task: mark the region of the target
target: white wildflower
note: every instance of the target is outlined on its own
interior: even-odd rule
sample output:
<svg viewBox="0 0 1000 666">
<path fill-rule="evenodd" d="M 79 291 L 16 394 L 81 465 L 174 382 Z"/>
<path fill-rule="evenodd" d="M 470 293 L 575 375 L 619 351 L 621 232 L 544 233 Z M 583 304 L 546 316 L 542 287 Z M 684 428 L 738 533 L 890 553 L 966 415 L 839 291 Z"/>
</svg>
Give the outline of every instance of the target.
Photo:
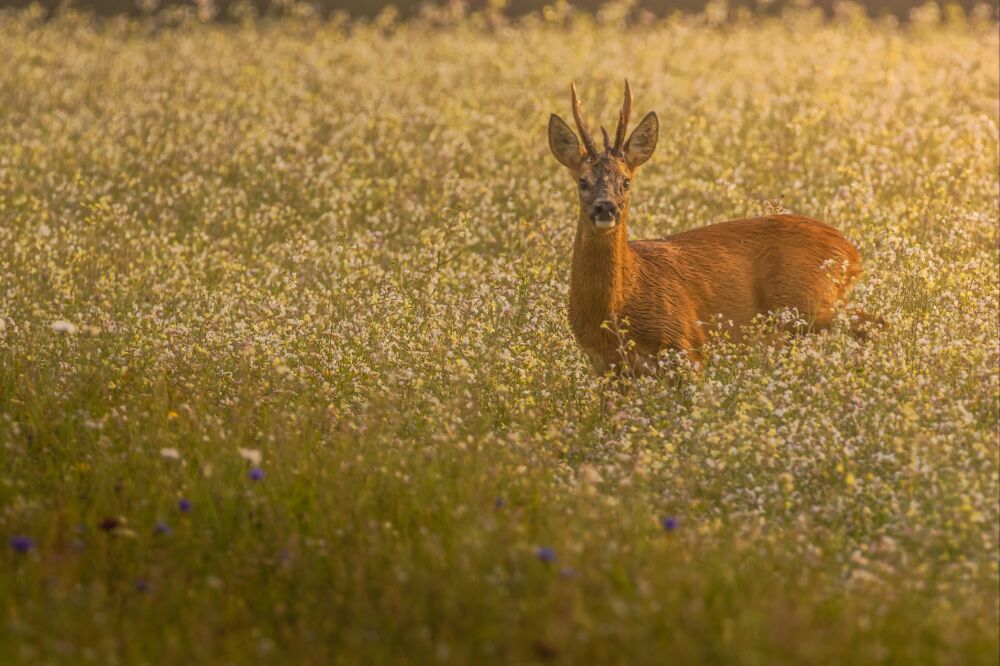
<svg viewBox="0 0 1000 666">
<path fill-rule="evenodd" d="M 65 320 L 55 320 L 49 325 L 54 332 L 70 335 L 75 334 L 78 329 L 73 323 Z"/>
<path fill-rule="evenodd" d="M 259 465 L 262 459 L 262 455 L 260 451 L 256 449 L 239 448 L 239 456 L 254 465 Z"/>
</svg>

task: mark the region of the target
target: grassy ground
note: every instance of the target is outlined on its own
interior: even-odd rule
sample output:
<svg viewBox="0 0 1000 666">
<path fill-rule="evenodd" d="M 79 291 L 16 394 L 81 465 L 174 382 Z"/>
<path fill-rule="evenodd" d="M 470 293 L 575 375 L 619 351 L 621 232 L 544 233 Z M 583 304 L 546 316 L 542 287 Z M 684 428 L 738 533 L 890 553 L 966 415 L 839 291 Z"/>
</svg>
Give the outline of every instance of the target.
<svg viewBox="0 0 1000 666">
<path fill-rule="evenodd" d="M 992 21 L 939 21 L 929 8 L 909 27 L 865 21 L 847 9 L 829 25 L 807 10 L 776 20 L 718 23 L 716 14 L 621 29 L 614 8 L 596 22 L 557 10 L 513 25 L 484 15 L 419 23 L 321 24 L 306 18 L 225 26 L 61 19 L 42 25 L 25 12 L 0 19 L 0 663 L 351 663 L 997 664 L 998 647 L 998 28 Z M 604 412 L 604 389 L 570 338 L 565 312 L 575 205 L 574 185 L 548 152 L 544 126 L 553 110 L 568 118 L 568 81 L 575 77 L 592 117 L 612 123 L 625 74 L 636 92 L 635 117 L 655 108 L 662 126 L 659 150 L 635 181 L 632 236 L 657 236 L 781 205 L 839 226 L 861 248 L 868 269 L 855 299 L 890 325 L 877 342 L 861 346 L 841 329 L 779 349 L 715 347 L 697 378 L 647 380 Z"/>
</svg>

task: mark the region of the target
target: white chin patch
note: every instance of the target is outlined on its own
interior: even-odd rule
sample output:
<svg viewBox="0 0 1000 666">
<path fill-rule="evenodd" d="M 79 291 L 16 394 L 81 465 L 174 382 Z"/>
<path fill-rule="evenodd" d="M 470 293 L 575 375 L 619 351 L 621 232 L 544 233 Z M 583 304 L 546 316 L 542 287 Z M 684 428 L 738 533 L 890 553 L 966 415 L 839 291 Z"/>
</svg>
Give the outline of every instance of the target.
<svg viewBox="0 0 1000 666">
<path fill-rule="evenodd" d="M 594 221 L 595 226 L 600 229 L 609 229 L 613 228 L 616 224 L 616 220 L 612 219 L 608 219 L 606 220 L 602 219 L 598 219 Z"/>
</svg>

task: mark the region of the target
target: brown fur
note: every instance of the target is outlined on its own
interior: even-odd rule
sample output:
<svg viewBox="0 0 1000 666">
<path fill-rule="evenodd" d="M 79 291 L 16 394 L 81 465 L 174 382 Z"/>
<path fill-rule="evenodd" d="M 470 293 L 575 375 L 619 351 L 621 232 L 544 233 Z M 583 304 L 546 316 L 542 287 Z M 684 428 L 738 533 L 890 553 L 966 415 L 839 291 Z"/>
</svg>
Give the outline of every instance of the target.
<svg viewBox="0 0 1000 666">
<path fill-rule="evenodd" d="M 627 357 L 634 369 L 641 371 L 663 349 L 684 351 L 697 362 L 716 316 L 733 323 L 732 337 L 740 340 L 740 328 L 759 316 L 787 308 L 796 309 L 814 331 L 829 328 L 839 304 L 861 272 L 860 256 L 854 247 L 834 228 L 803 216 L 782 215 L 712 224 L 659 240 L 628 241 L 624 219 L 610 234 L 594 235 L 590 219 L 579 222 L 572 264 L 569 316 L 573 334 L 599 372 L 622 363 L 621 336 L 615 329 L 615 321 L 635 347 Z"/>
<path fill-rule="evenodd" d="M 713 224 L 657 240 L 629 241 L 627 229 L 631 178 L 655 148 L 656 115 L 648 114 L 633 134 L 644 133 L 637 145 L 617 153 L 607 150 L 595 157 L 579 147 L 571 130 L 557 116 L 550 120 L 550 147 L 579 181 L 581 205 L 572 261 L 569 318 L 573 334 L 599 373 L 614 366 L 640 373 L 652 369 L 654 357 L 663 350 L 684 351 L 696 363 L 719 314 L 727 325 L 732 321 L 731 337 L 740 341 L 742 328 L 756 317 L 786 309 L 796 310 L 812 332 L 827 329 L 862 269 L 859 252 L 838 230 L 824 223 L 799 215 L 778 215 Z M 869 318 L 859 312 L 855 333 L 862 337 Z M 608 217 L 607 207 L 615 211 L 613 227 Z M 578 128 L 585 134 L 586 129 L 578 119 Z"/>
</svg>

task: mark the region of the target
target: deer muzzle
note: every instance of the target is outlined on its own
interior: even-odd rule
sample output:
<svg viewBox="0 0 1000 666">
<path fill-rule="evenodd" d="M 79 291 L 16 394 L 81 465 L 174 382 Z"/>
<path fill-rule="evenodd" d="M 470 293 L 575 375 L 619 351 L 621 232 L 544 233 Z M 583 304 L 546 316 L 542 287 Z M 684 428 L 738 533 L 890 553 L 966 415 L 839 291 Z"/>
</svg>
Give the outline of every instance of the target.
<svg viewBox="0 0 1000 666">
<path fill-rule="evenodd" d="M 603 200 L 595 202 L 591 214 L 591 219 L 595 226 L 601 229 L 610 229 L 617 225 L 619 215 L 619 211 L 617 206 L 611 201 Z"/>
</svg>

